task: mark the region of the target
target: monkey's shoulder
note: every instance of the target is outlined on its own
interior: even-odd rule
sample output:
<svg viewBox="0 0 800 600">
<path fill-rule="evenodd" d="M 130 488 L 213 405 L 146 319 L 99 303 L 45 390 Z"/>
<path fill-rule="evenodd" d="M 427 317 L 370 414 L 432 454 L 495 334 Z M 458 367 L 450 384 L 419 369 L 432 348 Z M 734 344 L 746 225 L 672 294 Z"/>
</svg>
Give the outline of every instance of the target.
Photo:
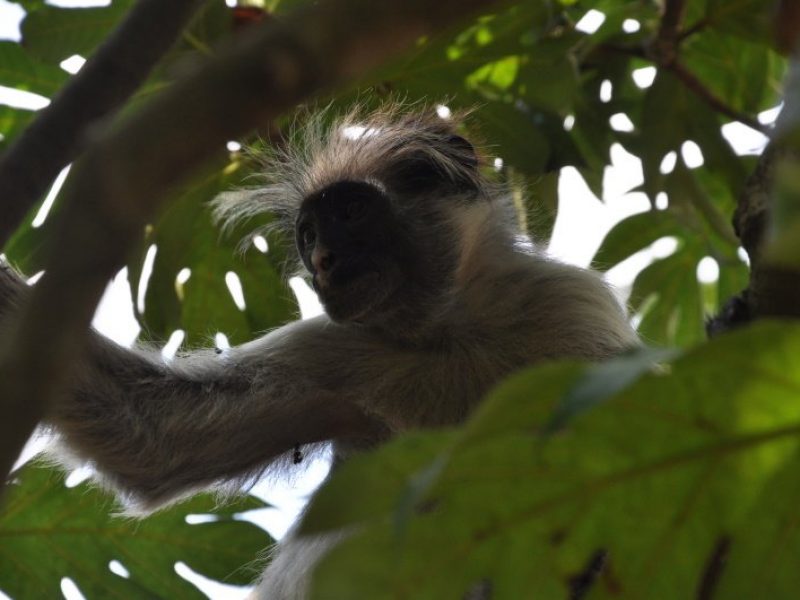
<svg viewBox="0 0 800 600">
<path fill-rule="evenodd" d="M 470 302 L 472 313 L 470 320 L 476 328 L 483 331 L 482 337 L 503 347 L 516 348 L 522 362 L 535 362 L 542 359 L 561 358 L 603 358 L 614 354 L 637 343 L 636 335 L 629 323 L 624 307 L 598 273 L 565 264 L 537 255 L 516 256 L 503 267 L 491 272 L 468 293 L 474 296 Z"/>
</svg>

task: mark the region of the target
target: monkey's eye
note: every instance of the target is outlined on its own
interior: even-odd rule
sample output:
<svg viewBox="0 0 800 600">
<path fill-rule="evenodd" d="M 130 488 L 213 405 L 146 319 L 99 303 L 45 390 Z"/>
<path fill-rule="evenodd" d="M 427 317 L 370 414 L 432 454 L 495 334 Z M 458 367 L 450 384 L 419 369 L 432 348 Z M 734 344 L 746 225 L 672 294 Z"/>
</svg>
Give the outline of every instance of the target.
<svg viewBox="0 0 800 600">
<path fill-rule="evenodd" d="M 314 230 L 310 227 L 306 227 L 301 230 L 300 235 L 302 241 L 304 246 L 309 247 L 315 243 L 316 239 L 316 235 Z"/>
<path fill-rule="evenodd" d="M 363 215 L 366 209 L 366 200 L 359 198 L 354 198 L 347 201 L 345 208 L 344 215 L 346 220 L 353 220 L 357 219 Z"/>
</svg>

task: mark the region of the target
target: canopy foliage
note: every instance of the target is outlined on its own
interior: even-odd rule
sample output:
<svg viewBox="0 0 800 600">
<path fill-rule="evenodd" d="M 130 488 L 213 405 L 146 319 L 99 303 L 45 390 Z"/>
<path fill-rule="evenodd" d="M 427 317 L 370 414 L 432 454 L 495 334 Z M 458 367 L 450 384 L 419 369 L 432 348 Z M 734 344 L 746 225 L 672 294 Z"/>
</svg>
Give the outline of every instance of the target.
<svg viewBox="0 0 800 600">
<path fill-rule="evenodd" d="M 453 598 L 488 580 L 497 598 L 562 598 L 598 552 L 608 553 L 604 573 L 590 591 L 591 597 L 670 598 L 792 598 L 800 591 L 794 560 L 800 550 L 796 511 L 800 483 L 800 327 L 788 324 L 760 324 L 707 343 L 703 321 L 748 285 L 749 274 L 731 218 L 757 157 L 735 154 L 721 127 L 735 120 L 765 131 L 757 116 L 780 103 L 787 62 L 775 43 L 775 3 L 765 0 L 624 0 L 514 1 L 446 33 L 419 40 L 416 48 L 321 102 L 343 110 L 355 101 L 377 104 L 389 98 L 474 109 L 469 125 L 482 138 L 486 155 L 503 159 L 499 175 L 523 198 L 520 212 L 533 239 L 547 240 L 558 212 L 558 172 L 572 166 L 600 199 L 613 146 L 619 145 L 641 162 L 643 191 L 651 208 L 621 221 L 606 235 L 592 265 L 606 271 L 667 235 L 678 242 L 674 253 L 649 263 L 635 278 L 629 302 L 648 344 L 679 349 L 671 353 L 645 351 L 601 365 L 556 364 L 525 371 L 502 384 L 467 424 L 455 430 L 406 436 L 345 466 L 314 502 L 304 527 L 309 532 L 359 523 L 358 533 L 324 560 L 314 592 L 316 598 Z M 51 596 L 62 576 L 72 576 L 86 597 L 195 597 L 197 592 L 170 568 L 179 559 L 212 577 L 244 584 L 242 569 L 268 541 L 255 527 L 230 518 L 235 508 L 217 509 L 200 497 L 137 524 L 108 515 L 110 504 L 95 490 L 65 488 L 59 476 L 40 467 L 19 472 L 0 516 L 0 589 L 17 599 Z M 298 310 L 286 280 L 287 239 L 269 238 L 267 252 L 252 245 L 235 251 L 243 230 L 223 237 L 211 222 L 208 201 L 222 190 L 249 184 L 259 165 L 249 153 L 224 147 L 202 173 L 176 191 L 169 207 L 148 227 L 127 262 L 132 301 L 146 341 L 162 341 L 181 328 L 189 346 L 205 346 L 216 331 L 238 344 L 296 317 Z M 99 8 L 62 8 L 37 0 L 18 0 L 27 12 L 20 41 L 0 41 L 0 85 L 53 98 L 70 77 L 58 64 L 75 53 L 88 58 L 134 3 L 120 0 Z M 178 77 L 185 65 L 213 53 L 250 20 L 277 19 L 303 2 L 273 0 L 246 12 L 208 1 L 123 111 L 134 111 Z M 3 250 L 27 274 L 41 270 L 51 219 L 34 227 L 36 209 Z M 34 118 L 31 110 L 0 104 L 0 152 L 4 151 Z M 288 115 L 270 129 L 236 141 L 249 148 L 276 142 L 294 119 Z M 717 282 L 698 282 L 697 264 L 709 255 L 720 265 Z M 238 309 L 224 280 L 230 271 L 241 279 L 246 307 Z M 215 523 L 188 527 L 185 514 L 215 512 Z M 700 149 L 703 165 L 688 164 L 682 149 L 689 140 Z M 605 18 L 594 31 L 577 25 L 591 10 Z M 149 284 L 140 277 L 151 246 L 157 247 Z M 127 580 L 107 570 L 109 560 L 120 560 L 129 571 Z M 676 166 L 665 169 L 665 157 L 673 153 Z"/>
</svg>

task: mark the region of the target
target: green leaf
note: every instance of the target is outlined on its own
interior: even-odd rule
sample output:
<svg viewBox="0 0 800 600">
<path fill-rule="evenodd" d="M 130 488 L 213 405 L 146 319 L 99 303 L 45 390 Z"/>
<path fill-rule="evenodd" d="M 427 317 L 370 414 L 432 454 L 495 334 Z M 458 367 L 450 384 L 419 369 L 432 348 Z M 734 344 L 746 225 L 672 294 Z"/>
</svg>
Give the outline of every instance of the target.
<svg viewBox="0 0 800 600">
<path fill-rule="evenodd" d="M 33 118 L 35 114 L 33 111 L 18 109 L 7 106 L 0 105 L 0 151 L 4 150 L 28 124 Z"/>
<path fill-rule="evenodd" d="M 237 246 L 250 227 L 255 228 L 262 223 L 249 223 L 224 237 L 213 223 L 208 203 L 219 193 L 238 184 L 246 173 L 237 171 L 235 163 L 227 167 L 217 167 L 204 179 L 186 187 L 152 227 L 138 253 L 129 262 L 131 281 L 138 281 L 145 253 L 150 244 L 157 245 L 157 253 L 145 298 L 145 312 L 140 317 L 148 336 L 165 341 L 176 328 L 186 331 L 186 344 L 190 346 L 206 345 L 216 332 L 224 332 L 233 344 L 249 340 L 266 330 L 286 322 L 296 315 L 296 303 L 283 278 L 283 268 L 286 262 L 285 241 L 274 237 L 269 240 L 269 250 L 265 256 L 250 245 L 244 253 L 238 253 Z M 244 312 L 237 308 L 224 280 L 227 272 L 235 272 L 241 281 L 246 304 Z M 183 268 L 191 269 L 190 279 L 180 287 L 175 278 Z"/>
<path fill-rule="evenodd" d="M 799 539 L 793 527 L 778 537 L 781 523 L 794 523 L 798 442 L 800 435 L 800 326 L 788 323 L 767 323 L 717 339 L 690 351 L 665 369 L 649 372 L 602 405 L 572 418 L 557 436 L 537 434 L 584 371 L 576 365 L 548 365 L 514 376 L 492 394 L 459 434 L 427 434 L 428 465 L 446 455 L 446 465 L 412 512 L 400 537 L 393 525 L 395 494 L 411 485 L 425 461 L 418 451 L 411 457 L 408 440 L 398 440 L 358 465 L 364 480 L 384 472 L 396 485 L 379 487 L 374 481 L 367 494 L 353 493 L 342 508 L 353 518 L 336 521 L 360 523 L 356 532 L 325 558 L 315 574 L 314 598 L 457 598 L 480 582 L 489 580 L 495 598 L 566 598 L 568 580 L 580 572 L 600 547 L 611 556 L 606 573 L 597 583 L 600 597 L 669 599 L 694 597 L 721 539 L 727 536 L 742 546 L 735 579 L 749 584 L 742 588 L 731 585 L 728 597 L 762 597 L 736 595 L 737 589 L 754 589 L 751 577 L 763 582 L 769 560 L 762 550 L 771 547 L 781 557 L 774 597 L 793 597 L 798 590 L 793 548 Z M 337 487 L 338 473 L 317 499 L 333 509 L 327 490 Z M 357 480 L 357 471 L 344 468 L 350 481 Z M 738 531 L 751 531 L 749 538 L 737 539 Z M 731 569 L 721 571 L 723 589 Z M 365 505 L 368 520 L 356 519 Z M 783 494 L 778 487 L 789 478 Z"/>
<path fill-rule="evenodd" d="M 670 73 L 663 70 L 659 70 L 653 83 L 647 90 L 642 108 L 641 129 L 641 138 L 643 142 L 640 155 L 644 176 L 644 189 L 652 200 L 663 187 L 663 177 L 660 172 L 660 165 L 665 155 L 671 151 L 679 151 L 681 143 L 689 138 L 687 123 L 687 116 L 692 107 L 693 102 L 688 97 L 689 93 L 683 84 Z"/>
<path fill-rule="evenodd" d="M 706 105 L 693 98 L 690 103 L 687 114 L 683 115 L 687 123 L 687 138 L 696 142 L 701 149 L 704 159 L 703 171 L 713 174 L 722 178 L 728 185 L 730 194 L 737 198 L 743 186 L 746 176 L 751 170 L 745 168 L 747 158 L 737 156 L 728 142 L 721 133 L 720 120 L 719 116 Z"/>
<path fill-rule="evenodd" d="M 567 82 L 576 78 L 574 63 L 553 49 L 568 51 L 571 45 L 580 41 L 580 36 L 567 35 L 559 28 L 560 40 L 547 34 L 558 26 L 557 10 L 546 3 L 535 2 L 515 5 L 499 13 L 482 17 L 456 34 L 448 33 L 420 42 L 417 49 L 404 58 L 379 70 L 369 81 L 382 93 L 388 91 L 408 101 L 445 102 L 452 108 L 474 108 L 480 105 L 480 134 L 492 148 L 492 154 L 503 158 L 506 164 L 527 175 L 539 175 L 550 167 L 552 160 L 548 134 L 541 132 L 543 120 L 554 118 L 543 107 L 513 102 L 521 93 L 519 89 L 521 70 L 526 72 L 526 93 L 531 101 L 536 94 L 550 94 L 546 89 L 536 90 L 545 82 L 535 74 L 537 64 L 554 66 L 555 72 Z M 551 93 L 549 101 L 541 103 L 553 107 L 557 103 Z M 564 139 L 558 139 L 556 146 L 564 148 Z M 558 160 L 563 160 L 564 152 L 560 152 Z M 568 82 L 562 90 L 574 85 Z"/>
<path fill-rule="evenodd" d="M 596 94 L 591 98 L 591 92 L 599 90 L 599 86 L 589 86 L 584 88 L 584 97 L 577 103 L 574 117 L 575 119 L 571 135 L 587 166 L 580 171 L 592 191 L 598 198 L 603 198 L 603 173 L 606 166 L 610 164 L 610 149 L 613 139 L 608 123 L 608 107 L 599 101 Z"/>
<path fill-rule="evenodd" d="M 606 235 L 592 260 L 592 268 L 605 271 L 620 263 L 635 253 L 644 249 L 657 240 L 666 236 L 673 236 L 680 237 L 683 233 L 683 229 L 673 213 L 668 211 L 651 210 L 636 214 L 619 221 Z"/>
<path fill-rule="evenodd" d="M 498 150 L 504 161 L 518 169 L 522 173 L 529 176 L 537 176 L 545 171 L 550 155 L 550 149 L 548 139 L 536 128 L 536 114 L 524 112 L 510 104 L 498 101 L 485 104 L 481 111 L 482 131 L 491 140 L 502 140 L 502 145 Z"/>
<path fill-rule="evenodd" d="M 660 15 L 657 5 L 653 3 L 643 3 L 636 0 L 597 0 L 591 3 L 591 7 L 603 13 L 605 18 L 598 30 L 589 36 L 593 43 L 608 42 L 612 40 L 619 43 L 636 43 L 640 40 L 645 39 L 657 29 Z M 639 32 L 631 33 L 624 32 L 622 27 L 624 20 L 633 19 L 639 22 L 641 28 Z M 589 3 L 581 2 L 580 7 L 585 11 Z"/>
<path fill-rule="evenodd" d="M 719 589 L 714 598 L 735 600 L 741 598 L 791 598 L 797 595 L 800 585 L 800 572 L 797 568 L 796 558 L 800 553 L 800 532 L 797 509 L 800 498 L 800 456 L 796 453 L 771 479 L 764 487 L 757 501 L 738 527 L 724 534 L 720 539 L 727 543 L 724 554 L 718 566 L 721 572 Z"/>
<path fill-rule="evenodd" d="M 510 56 L 491 63 L 486 64 L 472 74 L 467 79 L 468 86 L 479 88 L 486 86 L 492 87 L 501 92 L 507 90 L 516 81 L 519 70 L 519 59 L 515 56 Z M 495 92 L 491 90 L 487 90 L 487 96 Z"/>
<path fill-rule="evenodd" d="M 773 106 L 779 101 L 780 79 L 776 78 L 772 67 L 773 63 L 783 64 L 785 60 L 764 44 L 748 42 L 738 37 L 712 30 L 690 38 L 681 53 L 681 61 L 702 83 L 706 88 L 732 108 L 754 116 L 758 112 Z M 782 73 L 785 67 L 780 67 Z"/>
<path fill-rule="evenodd" d="M 703 292 L 696 275 L 697 265 L 701 257 L 696 247 L 685 244 L 669 257 L 654 262 L 640 272 L 635 281 L 629 302 L 634 310 L 642 311 L 642 320 L 639 326 L 639 334 L 646 343 L 676 346 L 687 346 L 704 339 Z"/>
<path fill-rule="evenodd" d="M 685 222 L 691 226 L 698 238 L 711 242 L 723 252 L 730 254 L 738 247 L 739 241 L 726 214 L 718 208 L 719 204 L 725 205 L 728 197 L 725 193 L 720 194 L 721 198 L 714 198 L 701 183 L 700 179 L 695 176 L 696 170 L 689 170 L 681 160 L 666 178 L 665 189 L 672 203 L 671 210 L 683 215 Z M 712 184 L 711 191 L 715 180 L 707 172 L 703 182 L 707 185 Z"/>
<path fill-rule="evenodd" d="M 34 12 L 32 11 L 38 10 L 46 6 L 46 0 L 15 0 L 15 3 L 21 5 L 27 13 Z"/>
<path fill-rule="evenodd" d="M 608 399 L 630 385 L 646 372 L 657 369 L 657 363 L 675 358 L 678 354 L 677 350 L 658 348 L 643 347 L 635 349 L 625 354 L 602 363 L 588 367 L 582 376 L 565 395 L 554 411 L 551 419 L 544 429 L 544 433 L 553 434 L 566 426 L 570 419 Z"/>
<path fill-rule="evenodd" d="M 69 77 L 65 71 L 57 67 L 39 61 L 16 42 L 0 41 L 0 85 L 52 97 Z"/>
<path fill-rule="evenodd" d="M 718 308 L 733 296 L 739 294 L 748 287 L 750 270 L 738 257 L 734 260 L 720 264 L 720 270 L 719 279 L 717 283 L 717 288 Z"/>
<path fill-rule="evenodd" d="M 761 43 L 772 43 L 772 20 L 774 16 L 774 4 L 763 0 L 708 0 L 706 6 L 706 13 L 704 19 L 707 25 L 715 29 Z"/>
<path fill-rule="evenodd" d="M 565 38 L 540 42 L 523 63 L 519 71 L 520 97 L 531 105 L 558 114 L 565 115 L 572 111 L 572 106 L 579 89 L 577 68 L 569 52 L 570 47 L 575 44 L 577 40 Z"/>
<path fill-rule="evenodd" d="M 437 456 L 447 451 L 452 442 L 452 436 L 441 433 L 412 432 L 369 454 L 356 455 L 336 469 L 336 477 L 326 483 L 321 493 L 315 494 L 313 501 L 302 521 L 301 534 L 322 532 L 340 528 L 355 523 L 365 522 L 391 513 L 397 523 L 397 517 L 405 515 L 407 510 L 406 497 L 418 497 L 417 490 L 427 489 L 432 466 L 437 464 Z M 356 497 L 359 502 L 350 502 Z"/>
<path fill-rule="evenodd" d="M 103 41 L 110 31 L 124 16 L 129 8 L 133 4 L 132 0 L 115 0 L 110 6 L 99 8 L 61 8 L 49 5 L 28 14 L 21 26 L 24 47 L 31 56 L 37 57 L 43 61 L 57 64 L 75 54 L 88 58 L 99 43 Z"/>
<path fill-rule="evenodd" d="M 27 466 L 17 474 L 8 489 L 0 520 L 0 588 L 16 600 L 60 597 L 60 580 L 69 576 L 87 598 L 204 598 L 203 594 L 174 572 L 174 563 L 181 560 L 194 570 L 208 577 L 239 585 L 251 584 L 253 573 L 243 565 L 250 564 L 271 541 L 267 534 L 254 525 L 235 518 L 237 514 L 265 506 L 252 496 L 222 508 L 212 496 L 199 496 L 140 521 L 110 513 L 113 506 L 108 497 L 86 483 L 67 489 L 61 472 L 40 466 Z M 213 513 L 215 521 L 192 525 L 186 524 L 186 515 Z M 120 577 L 109 570 L 108 563 L 118 559 L 130 573 L 130 578 Z"/>
<path fill-rule="evenodd" d="M 664 178 L 664 187 L 671 199 L 668 210 L 652 210 L 629 217 L 616 224 L 605 237 L 592 262 L 594 269 L 607 270 L 664 236 L 672 236 L 681 241 L 680 249 L 671 257 L 654 262 L 637 275 L 630 301 L 632 307 L 643 317 L 638 330 L 647 342 L 670 345 L 688 345 L 704 338 L 704 312 L 714 313 L 730 296 L 746 288 L 748 272 L 737 256 L 738 242 L 724 213 L 715 203 L 732 210 L 727 186 L 721 182 L 721 176 L 700 169 L 690 170 L 680 163 L 673 172 Z M 696 279 L 697 263 L 708 254 L 716 258 L 721 270 L 717 293 L 703 287 Z"/>
</svg>

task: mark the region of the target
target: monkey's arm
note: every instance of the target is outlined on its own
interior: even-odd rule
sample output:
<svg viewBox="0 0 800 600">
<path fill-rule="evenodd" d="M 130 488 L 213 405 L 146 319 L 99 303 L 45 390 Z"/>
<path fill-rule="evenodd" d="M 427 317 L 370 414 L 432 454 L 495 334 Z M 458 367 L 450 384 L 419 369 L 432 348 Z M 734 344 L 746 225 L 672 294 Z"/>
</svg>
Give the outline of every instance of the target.
<svg viewBox="0 0 800 600">
<path fill-rule="evenodd" d="M 314 443 L 336 440 L 358 443 L 382 435 L 382 425 L 358 408 L 348 391 L 357 386 L 358 370 L 353 363 L 378 351 L 373 340 L 344 334 L 341 328 L 322 318 L 289 324 L 255 341 L 218 354 L 213 351 L 196 352 L 165 362 L 157 351 L 122 348 L 92 331 L 86 356 L 76 367 L 69 389 L 55 400 L 45 420 L 57 433 L 62 446 L 53 456 L 72 463 L 90 462 L 106 482 L 147 510 L 206 484 L 246 479 L 266 468 L 283 466 L 298 443 L 306 455 Z M 0 262 L 0 317 L 21 301 L 30 290 L 19 275 L 6 265 Z"/>
<path fill-rule="evenodd" d="M 147 510 L 187 492 L 223 480 L 242 481 L 272 466 L 283 466 L 294 447 L 332 440 L 358 441 L 379 435 L 380 425 L 337 391 L 343 384 L 341 376 L 347 369 L 335 368 L 346 348 L 337 349 L 337 328 L 324 319 L 292 323 L 254 342 L 218 354 L 213 351 L 197 352 L 165 362 L 157 352 L 125 349 L 93 334 L 86 364 L 77 371 L 71 390 L 56 402 L 48 418 L 71 455 L 90 461 L 106 482 Z"/>
</svg>

